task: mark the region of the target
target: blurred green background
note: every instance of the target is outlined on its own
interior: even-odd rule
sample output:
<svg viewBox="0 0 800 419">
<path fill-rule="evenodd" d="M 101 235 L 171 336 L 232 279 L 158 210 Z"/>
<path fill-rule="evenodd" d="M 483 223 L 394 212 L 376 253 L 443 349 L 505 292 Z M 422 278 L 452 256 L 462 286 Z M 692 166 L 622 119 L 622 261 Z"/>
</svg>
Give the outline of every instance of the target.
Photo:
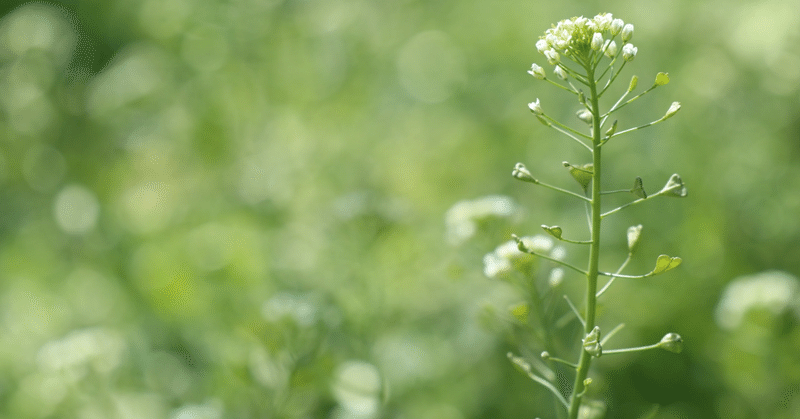
<svg viewBox="0 0 800 419">
<path fill-rule="evenodd" d="M 593 373 L 592 398 L 606 401 L 608 418 L 638 418 L 656 404 L 662 407 L 654 418 L 800 418 L 800 128 L 800 30 L 796 1 L 546 2 L 303 0 L 83 0 L 27 3 L 4 0 L 0 8 L 0 416 L 11 418 L 467 418 L 557 417 L 548 393 L 514 369 L 504 354 L 520 349 L 508 339 L 508 325 L 492 313 L 515 301 L 515 291 L 504 282 L 484 277 L 482 257 L 511 236 L 538 234 L 542 223 L 583 233 L 584 213 L 570 199 L 515 181 L 509 174 L 518 160 L 551 184 L 574 187 L 560 161 L 582 163 L 586 153 L 535 120 L 525 105 L 537 98 L 561 120 L 572 120 L 576 107 L 571 98 L 526 74 L 532 62 L 545 63 L 533 44 L 558 19 L 607 11 L 636 26 L 637 59 L 625 69 L 617 87 L 621 93 L 634 73 L 645 88 L 658 71 L 669 72 L 672 81 L 619 113 L 621 128 L 657 120 L 674 100 L 683 103 L 682 112 L 664 124 L 619 138 L 605 152 L 608 187 L 626 187 L 640 175 L 648 191 L 656 191 L 677 171 L 689 187 L 689 198 L 644 203 L 607 220 L 602 268 L 612 271 L 623 258 L 626 227 L 644 224 L 644 242 L 629 272 L 647 272 L 658 254 L 680 255 L 685 261 L 677 271 L 642 281 L 620 282 L 604 296 L 599 319 L 606 330 L 625 321 L 614 347 L 651 344 L 668 332 L 681 333 L 687 346 L 681 355 L 660 351 L 600 358 Z M 453 243 L 444 216 L 457 202 L 497 194 L 513 199 L 513 215 L 479 220 L 475 234 Z M 563 288 L 578 302 L 580 279 L 566 274 Z M 582 264 L 586 257 L 578 247 L 565 247 L 568 260 Z"/>
</svg>

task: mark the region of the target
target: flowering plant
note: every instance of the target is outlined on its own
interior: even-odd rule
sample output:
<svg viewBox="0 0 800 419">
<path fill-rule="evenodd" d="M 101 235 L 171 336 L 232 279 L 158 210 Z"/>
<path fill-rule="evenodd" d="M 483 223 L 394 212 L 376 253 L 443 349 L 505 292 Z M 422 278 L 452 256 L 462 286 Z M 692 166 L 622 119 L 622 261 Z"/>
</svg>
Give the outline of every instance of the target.
<svg viewBox="0 0 800 419">
<path fill-rule="evenodd" d="M 615 18 L 608 12 L 591 18 L 578 17 L 561 21 L 546 31 L 535 46 L 553 68 L 554 80 L 542 66 L 534 63 L 528 73 L 574 95 L 580 105 L 576 117 L 588 126 L 588 134 L 551 118 L 538 98 L 527 106 L 538 120 L 572 140 L 591 155 L 591 162 L 580 164 L 562 163 L 579 186 L 579 192 L 575 192 L 540 181 L 521 163 L 517 163 L 512 173 L 515 178 L 571 196 L 587 207 L 589 238 L 584 240 L 572 239 L 558 226 L 541 226 L 552 239 L 588 248 L 588 263 L 585 269 L 566 262 L 540 246 L 534 246 L 532 239 L 513 236 L 519 253 L 509 252 L 506 244 L 485 258 L 486 273 L 489 277 L 522 265 L 503 262 L 503 258 L 518 260 L 520 254 L 533 255 L 555 264 L 566 271 L 577 273 L 585 279 L 585 298 L 580 309 L 564 294 L 572 314 L 581 323 L 582 331 L 577 362 L 554 357 L 548 349 L 540 354 L 543 361 L 509 353 L 509 358 L 523 373 L 553 392 L 560 416 L 566 412 L 568 418 L 603 416 L 605 408 L 601 401 L 588 400 L 587 394 L 592 380 L 589 376 L 591 361 L 604 355 L 658 348 L 677 353 L 682 350 L 682 339 L 677 333 L 667 333 L 659 343 L 634 348 L 606 349 L 609 339 L 624 326 L 619 324 L 603 336 L 597 317 L 597 301 L 617 278 L 633 279 L 652 277 L 680 266 L 681 258 L 667 255 L 658 256 L 652 271 L 637 276 L 622 273 L 638 249 L 642 231 L 641 224 L 627 229 L 628 257 L 614 273 L 599 270 L 602 220 L 627 207 L 659 197 L 684 197 L 688 193 L 680 176 L 673 174 L 661 190 L 648 195 L 639 176 L 634 179 L 632 188 L 604 190 L 602 180 L 603 168 L 602 151 L 611 140 L 624 134 L 660 123 L 676 114 L 680 109 L 680 102 L 674 102 L 662 117 L 644 125 L 618 130 L 617 120 L 610 122 L 613 114 L 656 88 L 668 84 L 669 76 L 665 73 L 658 73 L 651 87 L 631 98 L 626 98 L 637 88 L 638 78 L 633 76 L 626 91 L 606 110 L 601 110 L 600 101 L 626 65 L 635 59 L 639 49 L 630 42 L 634 33 L 634 25 Z M 511 309 L 514 315 L 521 319 L 530 314 L 540 317 L 537 327 L 556 327 L 542 318 L 540 295 L 533 281 L 527 281 L 531 289 L 529 302 Z M 634 195 L 631 201 L 619 207 L 608 210 L 603 210 L 602 199 L 605 194 L 628 193 Z M 567 368 L 574 371 L 574 380 L 571 389 L 557 382 L 553 368 Z M 547 338 L 553 334 L 546 330 L 537 334 L 549 349 Z M 610 278 L 603 286 L 599 286 L 600 277 Z M 530 349 L 522 347 L 523 353 L 531 353 Z M 557 282 L 565 275 L 561 271 Z"/>
</svg>

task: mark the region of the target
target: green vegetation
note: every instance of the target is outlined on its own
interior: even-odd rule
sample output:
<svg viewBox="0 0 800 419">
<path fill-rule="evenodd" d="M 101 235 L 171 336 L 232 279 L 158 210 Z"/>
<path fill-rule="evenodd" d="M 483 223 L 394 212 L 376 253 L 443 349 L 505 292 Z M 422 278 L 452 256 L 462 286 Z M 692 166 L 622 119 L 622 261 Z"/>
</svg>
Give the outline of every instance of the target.
<svg viewBox="0 0 800 419">
<path fill-rule="evenodd" d="M 524 107 L 537 96 L 558 121 L 575 117 L 574 99 L 534 82 L 525 72 L 539 56 L 534 45 L 542 29 L 563 16 L 595 15 L 601 8 L 637 25 L 636 75 L 668 70 L 673 82 L 661 94 L 642 97 L 620 117 L 620 127 L 639 126 L 653 119 L 651 111 L 681 100 L 682 114 L 655 129 L 633 132 L 615 140 L 615 163 L 604 166 L 604 179 L 642 179 L 642 190 L 651 193 L 676 171 L 691 189 L 688 198 L 635 205 L 608 218 L 607 233 L 644 225 L 642 242 L 627 271 L 648 273 L 662 250 L 684 258 L 680 267 L 666 274 L 609 288 L 597 309 L 605 321 L 627 324 L 613 336 L 613 349 L 658 342 L 667 331 L 678 331 L 687 343 L 680 356 L 661 350 L 608 356 L 596 363 L 590 388 L 606 402 L 607 418 L 637 418 L 659 405 L 653 418 L 796 418 L 800 409 L 800 328 L 797 304 L 800 244 L 800 149 L 798 138 L 800 48 L 793 5 L 782 2 L 671 4 L 657 10 L 648 6 L 464 2 L 89 0 L 2 3 L 0 12 L 0 416 L 12 418 L 466 418 L 558 417 L 551 393 L 515 370 L 504 354 L 517 349 L 513 331 L 526 308 L 514 307 L 520 294 L 505 282 L 486 279 L 484 259 L 498 261 L 496 245 L 539 229 L 541 222 L 558 223 L 566 238 L 585 227 L 585 214 L 570 197 L 523 185 L 505 174 L 519 160 L 540 178 L 566 190 L 574 186 L 560 163 L 549 163 L 548 155 L 582 163 L 586 150 L 565 146 Z M 583 296 L 577 274 L 541 262 L 540 269 L 568 295 Z M 610 262 L 626 259 L 626 236 L 609 234 L 601 249 Z M 577 265 L 583 256 L 571 248 L 536 242 L 550 254 Z M 611 194 L 608 205 L 628 202 Z"/>
</svg>

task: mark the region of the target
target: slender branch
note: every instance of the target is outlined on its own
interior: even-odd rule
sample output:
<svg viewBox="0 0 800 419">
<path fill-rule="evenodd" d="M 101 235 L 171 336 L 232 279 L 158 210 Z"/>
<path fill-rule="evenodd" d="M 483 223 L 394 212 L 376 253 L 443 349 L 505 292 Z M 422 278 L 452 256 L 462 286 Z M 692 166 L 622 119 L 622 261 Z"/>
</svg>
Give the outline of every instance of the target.
<svg viewBox="0 0 800 419">
<path fill-rule="evenodd" d="M 633 253 L 629 252 L 627 257 L 617 271 L 615 275 L 616 275 L 620 274 L 631 260 Z M 601 290 L 597 292 L 596 296 L 599 298 L 611 285 L 614 281 L 615 277 L 612 277 L 605 285 Z"/>
<path fill-rule="evenodd" d="M 561 403 L 564 407 L 568 407 L 569 405 L 564 397 L 552 383 L 532 372 L 530 365 L 523 359 L 515 356 L 510 351 L 507 355 L 510 360 L 527 374 L 529 378 L 545 387 L 551 391 Z"/>
<path fill-rule="evenodd" d="M 550 124 L 548 126 L 578 142 L 579 144 L 585 148 L 590 151 L 592 150 L 591 147 L 578 138 L 568 131 L 556 125 Z"/>
<path fill-rule="evenodd" d="M 563 193 L 576 197 L 584 201 L 589 202 L 590 202 L 590 199 L 586 197 L 570 191 L 551 185 L 545 183 L 537 180 L 536 184 L 540 185 L 547 188 Z"/>
<path fill-rule="evenodd" d="M 631 352 L 642 351 L 646 350 L 655 349 L 659 347 L 661 343 L 656 343 L 656 344 L 644 346 L 629 348 L 609 350 L 603 350 L 603 355 L 609 354 L 613 354 Z"/>
<path fill-rule="evenodd" d="M 526 253 L 549 260 L 556 263 L 569 268 L 578 272 L 582 274 L 586 275 L 587 273 L 581 269 L 575 266 L 557 259 L 550 256 L 539 253 L 531 250 L 527 248 L 519 237 L 515 235 L 512 235 L 512 238 L 517 242 L 519 250 Z"/>
<path fill-rule="evenodd" d="M 621 330 L 621 329 L 625 327 L 625 323 L 621 323 L 609 332 L 606 335 L 600 342 L 601 346 L 604 346 L 609 341 L 611 337 Z"/>
<path fill-rule="evenodd" d="M 647 196 L 647 198 L 640 198 L 602 214 L 601 217 L 604 218 L 609 215 L 610 215 L 630 206 L 640 203 L 644 201 L 650 200 L 656 197 L 661 196 L 671 191 L 679 189 L 684 186 L 680 184 L 677 184 L 669 188 L 665 188 L 658 192 L 654 194 Z"/>
<path fill-rule="evenodd" d="M 567 295 L 564 295 L 564 298 L 569 306 L 575 314 L 578 319 L 585 328 L 586 324 L 586 323 L 579 311 L 576 307 L 571 301 Z"/>
</svg>

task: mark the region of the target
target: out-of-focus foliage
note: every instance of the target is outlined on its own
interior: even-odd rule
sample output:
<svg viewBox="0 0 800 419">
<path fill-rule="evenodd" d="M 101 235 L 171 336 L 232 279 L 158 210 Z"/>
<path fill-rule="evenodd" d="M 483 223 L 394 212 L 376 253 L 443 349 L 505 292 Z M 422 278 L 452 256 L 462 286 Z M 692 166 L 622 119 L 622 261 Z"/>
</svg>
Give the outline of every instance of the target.
<svg viewBox="0 0 800 419">
<path fill-rule="evenodd" d="M 616 284 L 604 297 L 601 317 L 629 325 L 614 338 L 620 346 L 656 343 L 667 329 L 684 337 L 685 351 L 602 358 L 595 373 L 594 396 L 607 400 L 609 418 L 640 416 L 656 403 L 663 406 L 655 418 L 796 418 L 800 411 L 800 333 L 796 308 L 800 247 L 800 39 L 794 2 L 778 0 L 739 2 L 605 3 L 315 0 L 74 0 L 61 3 L 5 1 L 0 11 L 0 416 L 40 418 L 443 418 L 530 417 L 554 406 L 548 394 L 513 368 L 506 358 L 508 326 L 499 315 L 516 301 L 515 292 L 502 281 L 483 277 L 483 258 L 513 234 L 540 234 L 540 223 L 580 232 L 585 215 L 562 198 L 513 180 L 509 172 L 519 160 L 538 176 L 568 188 L 573 186 L 560 161 L 581 162 L 586 156 L 533 119 L 525 105 L 537 97 L 565 121 L 576 109 L 553 89 L 525 74 L 538 55 L 533 43 L 550 24 L 566 17 L 608 11 L 636 25 L 637 59 L 624 74 L 646 78 L 669 71 L 671 83 L 627 110 L 620 129 L 657 119 L 677 99 L 684 110 L 664 125 L 609 142 L 607 182 L 627 188 L 637 175 L 652 192 L 677 171 L 687 183 L 689 198 L 638 206 L 606 222 L 605 264 L 612 267 L 624 258 L 627 226 L 644 224 L 643 240 L 631 270 L 650 271 L 653 258 L 664 251 L 683 257 L 681 268 L 656 278 Z M 510 195 L 514 212 L 475 220 L 473 235 L 446 232 L 445 213 L 457 202 L 495 194 Z M 733 278 L 765 271 L 793 291 L 788 298 L 738 301 L 742 287 L 722 291 Z M 567 272 L 559 280 L 568 291 L 580 279 Z M 582 260 L 578 249 L 567 249 L 568 259 Z"/>
</svg>

